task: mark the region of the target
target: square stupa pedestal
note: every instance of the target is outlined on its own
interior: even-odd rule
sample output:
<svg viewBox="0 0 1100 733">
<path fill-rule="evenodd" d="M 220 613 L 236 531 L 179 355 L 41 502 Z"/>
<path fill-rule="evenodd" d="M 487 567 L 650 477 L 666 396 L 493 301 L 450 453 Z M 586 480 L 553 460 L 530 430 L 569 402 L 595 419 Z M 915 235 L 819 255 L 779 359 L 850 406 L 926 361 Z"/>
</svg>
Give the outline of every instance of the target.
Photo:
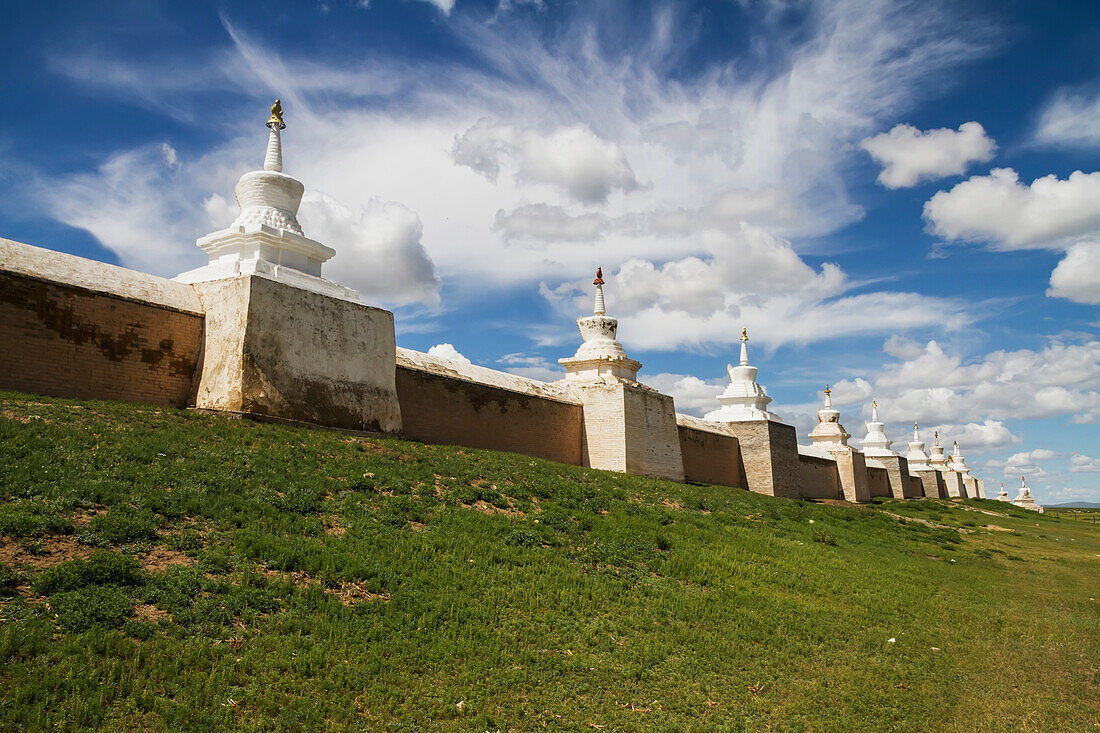
<svg viewBox="0 0 1100 733">
<path fill-rule="evenodd" d="M 940 472 L 934 469 L 929 468 L 924 470 L 915 471 L 914 475 L 918 476 L 922 485 L 924 497 L 935 499 L 944 499 L 948 498 L 946 488 Z"/>
<path fill-rule="evenodd" d="M 962 481 L 962 475 L 955 471 L 949 469 L 940 472 L 946 489 L 948 498 L 959 499 L 963 499 L 967 498 L 967 493 Z"/>
<path fill-rule="evenodd" d="M 205 344 L 195 402 L 198 408 L 262 415 L 329 426 L 386 433 L 400 432 L 402 425 L 395 384 L 396 354 L 393 314 L 387 311 L 295 287 L 258 276 L 242 276 L 193 284 L 205 308 Z"/>
<path fill-rule="evenodd" d="M 789 498 L 801 498 L 801 468 L 799 462 L 796 431 L 794 427 L 774 420 L 754 420 L 719 423 L 738 439 L 746 488 L 756 493 Z"/>
<path fill-rule="evenodd" d="M 684 481 L 684 470 L 673 398 L 639 384 L 610 376 L 589 381 L 571 380 L 564 382 L 583 406 L 582 462 L 589 467 L 677 481 Z"/>
<path fill-rule="evenodd" d="M 915 492 L 910 481 L 910 475 L 907 458 L 894 454 L 892 455 L 877 455 L 869 456 L 881 462 L 886 467 L 891 495 L 894 499 L 904 499 L 918 497 L 922 495 Z"/>
</svg>

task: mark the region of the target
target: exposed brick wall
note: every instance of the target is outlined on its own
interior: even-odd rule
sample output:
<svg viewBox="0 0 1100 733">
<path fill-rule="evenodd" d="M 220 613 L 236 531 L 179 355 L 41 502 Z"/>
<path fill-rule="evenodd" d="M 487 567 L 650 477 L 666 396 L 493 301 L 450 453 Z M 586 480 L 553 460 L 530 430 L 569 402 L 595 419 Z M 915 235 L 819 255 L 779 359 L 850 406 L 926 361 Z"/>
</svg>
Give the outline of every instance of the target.
<svg viewBox="0 0 1100 733">
<path fill-rule="evenodd" d="M 741 469 L 739 444 L 736 438 L 678 425 L 680 445 L 686 480 L 730 486 L 743 486 Z"/>
<path fill-rule="evenodd" d="M 397 365 L 396 384 L 405 436 L 436 444 L 451 444 L 513 452 L 581 466 L 581 445 L 583 425 L 582 409 L 580 405 L 517 392 L 409 368 Z"/>
<path fill-rule="evenodd" d="M 141 401 L 156 404 L 185 406 L 190 398 L 194 373 L 200 354 L 203 326 L 203 316 L 0 270 L 0 387 L 62 397 Z"/>
</svg>

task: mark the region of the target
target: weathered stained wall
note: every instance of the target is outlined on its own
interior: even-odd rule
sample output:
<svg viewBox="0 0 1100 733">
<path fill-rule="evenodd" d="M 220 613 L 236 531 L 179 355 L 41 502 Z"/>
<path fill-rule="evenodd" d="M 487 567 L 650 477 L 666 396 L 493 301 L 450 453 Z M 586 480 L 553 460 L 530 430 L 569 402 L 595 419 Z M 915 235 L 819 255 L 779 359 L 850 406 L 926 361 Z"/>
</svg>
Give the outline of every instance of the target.
<svg viewBox="0 0 1100 733">
<path fill-rule="evenodd" d="M 201 306 L 189 286 L 98 262 L 0 239 L 0 368 L 0 387 L 62 397 L 125 400 L 180 406 L 188 404 L 201 348 L 203 325 Z"/>
<path fill-rule="evenodd" d="M 508 451 L 581 466 L 581 449 L 583 419 L 580 403 L 523 393 L 398 364 L 396 375 L 397 392 L 406 436 L 427 442 Z"/>
<path fill-rule="evenodd" d="M 871 497 L 891 497 L 891 492 L 888 472 L 884 465 L 882 466 L 872 465 L 868 462 L 874 459 L 868 459 L 867 469 L 868 485 Z"/>
<path fill-rule="evenodd" d="M 744 487 L 742 469 L 741 469 L 739 444 L 735 437 L 720 431 L 721 427 L 705 425 L 704 421 L 686 416 L 677 415 L 680 449 L 683 461 L 685 480 L 729 486 Z"/>
<path fill-rule="evenodd" d="M 902 475 L 907 482 L 908 487 L 906 495 L 908 497 L 919 498 L 924 497 L 924 486 L 919 476 L 908 474 Z"/>
<path fill-rule="evenodd" d="M 810 499 L 834 499 L 843 498 L 840 489 L 836 461 L 831 459 L 800 452 L 798 456 L 800 475 L 801 498 Z"/>
<path fill-rule="evenodd" d="M 242 277 L 194 284 L 207 316 L 205 357 L 196 399 L 197 407 L 263 415 L 335 427 L 384 432 L 400 432 L 401 419 L 395 384 L 396 357 L 392 314 L 387 311 L 337 299 L 255 276 Z"/>
</svg>

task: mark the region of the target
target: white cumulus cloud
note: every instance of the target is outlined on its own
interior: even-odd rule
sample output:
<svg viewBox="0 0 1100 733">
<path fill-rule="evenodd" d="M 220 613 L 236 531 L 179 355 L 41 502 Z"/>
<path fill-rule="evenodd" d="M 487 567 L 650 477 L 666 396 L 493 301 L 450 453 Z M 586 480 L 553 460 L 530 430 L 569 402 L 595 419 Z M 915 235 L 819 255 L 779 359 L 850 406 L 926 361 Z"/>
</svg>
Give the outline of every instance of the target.
<svg viewBox="0 0 1100 733">
<path fill-rule="evenodd" d="M 550 184 L 564 191 L 576 201 L 592 204 L 604 202 L 614 189 L 628 193 L 641 187 L 624 153 L 616 143 L 603 140 L 584 124 L 559 127 L 549 132 L 496 123 L 485 117 L 456 138 L 452 153 L 456 163 L 467 166 L 495 182 L 503 163 L 513 163 L 516 181 L 522 184 Z"/>
<path fill-rule="evenodd" d="M 1091 457 L 1080 453 L 1077 453 L 1071 456 L 1069 471 L 1076 473 L 1093 473 L 1100 472 L 1100 459 Z"/>
<path fill-rule="evenodd" d="M 423 226 L 417 214 L 401 204 L 372 199 L 355 211 L 325 194 L 310 190 L 304 195 L 298 218 L 309 236 L 333 247 L 338 254 L 325 265 L 324 273 L 328 278 L 358 288 L 366 302 L 421 303 L 431 306 L 439 305 L 439 280 L 434 266 L 421 241 Z"/>
<path fill-rule="evenodd" d="M 432 356 L 458 364 L 469 365 L 473 362 L 463 355 L 450 343 L 442 343 L 431 346 L 427 353 Z"/>
<path fill-rule="evenodd" d="M 728 384 L 728 380 L 719 378 L 706 380 L 690 375 L 670 373 L 660 373 L 653 375 L 648 375 L 643 378 L 645 384 L 674 398 L 676 411 L 681 413 L 700 416 L 719 407 L 717 397 Z"/>
<path fill-rule="evenodd" d="M 1070 246 L 1065 256 L 1054 269 L 1050 278 L 1050 287 L 1047 291 L 1048 296 L 1064 298 L 1078 303 L 1100 305 L 1100 241 L 1083 241 Z"/>
<path fill-rule="evenodd" d="M 1057 147 L 1100 147 L 1100 94 L 1088 95 L 1074 94 L 1066 90 L 1059 90 L 1047 104 L 1041 114 L 1034 137 L 1037 143 Z"/>
<path fill-rule="evenodd" d="M 996 168 L 987 176 L 972 177 L 949 190 L 936 193 L 924 206 L 924 216 L 933 233 L 948 240 L 962 240 L 986 242 L 998 249 L 1008 250 L 1064 247 L 1100 229 L 1100 172 L 1088 173 L 1076 170 L 1065 180 L 1049 175 L 1036 179 L 1029 185 L 1021 182 L 1015 170 L 1008 168 Z"/>
<path fill-rule="evenodd" d="M 884 167 L 877 180 L 881 184 L 890 189 L 916 186 L 920 181 L 964 174 L 971 163 L 991 161 L 997 146 L 992 138 L 988 137 L 981 124 L 972 121 L 962 124 L 957 131 L 946 128 L 922 131 L 908 124 L 899 124 L 888 132 L 863 139 L 859 145 Z"/>
<path fill-rule="evenodd" d="M 873 394 L 878 400 L 880 417 L 890 425 L 907 426 L 918 420 L 924 430 L 940 429 L 941 435 L 959 440 L 967 452 L 972 446 L 987 449 L 1011 445 L 1021 440 L 1008 429 L 1005 420 L 1022 420 L 1069 416 L 1073 422 L 1092 423 L 1100 421 L 1100 340 L 1073 344 L 1053 339 L 1040 350 L 995 351 L 970 361 L 946 350 L 935 340 L 923 343 L 896 337 L 886 341 L 885 351 L 896 359 L 866 377 L 840 381 L 833 386 L 835 404 L 866 403 Z M 1027 454 L 1030 461 L 1049 460 L 1056 456 L 1047 449 L 1037 449 Z"/>
</svg>

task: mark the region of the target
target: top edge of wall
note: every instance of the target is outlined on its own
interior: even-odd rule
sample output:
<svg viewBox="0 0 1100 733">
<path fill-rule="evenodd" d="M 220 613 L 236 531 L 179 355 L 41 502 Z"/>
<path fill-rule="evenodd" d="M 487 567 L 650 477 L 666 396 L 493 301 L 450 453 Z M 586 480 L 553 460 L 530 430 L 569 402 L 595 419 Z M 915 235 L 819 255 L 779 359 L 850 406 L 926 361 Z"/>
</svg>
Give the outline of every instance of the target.
<svg viewBox="0 0 1100 733">
<path fill-rule="evenodd" d="M 200 300 L 191 286 L 160 277 L 117 266 L 6 239 L 0 237 L 0 270 L 27 277 L 198 315 L 204 315 L 204 310 Z"/>
<path fill-rule="evenodd" d="M 694 416 L 676 413 L 676 421 L 679 426 L 730 437 L 736 437 L 735 433 L 723 424 L 705 420 Z"/>
<path fill-rule="evenodd" d="M 573 404 L 582 404 L 564 384 L 544 382 L 476 365 L 456 362 L 402 347 L 396 347 L 397 365 L 406 368 L 528 395 Z"/>
</svg>

